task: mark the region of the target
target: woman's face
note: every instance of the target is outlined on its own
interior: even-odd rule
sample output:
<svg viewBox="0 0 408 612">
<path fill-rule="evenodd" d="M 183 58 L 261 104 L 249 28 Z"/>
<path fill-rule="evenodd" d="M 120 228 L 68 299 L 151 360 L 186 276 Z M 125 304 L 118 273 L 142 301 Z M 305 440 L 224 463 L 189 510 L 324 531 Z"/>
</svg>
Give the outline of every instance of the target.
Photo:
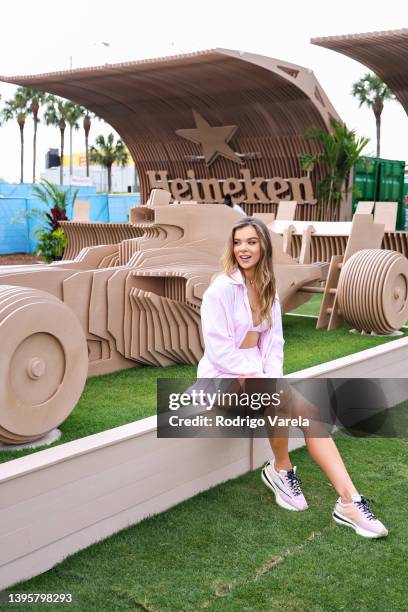
<svg viewBox="0 0 408 612">
<path fill-rule="evenodd" d="M 240 268 L 244 270 L 250 270 L 256 266 L 261 257 L 261 246 L 259 237 L 254 227 L 250 226 L 246 226 L 235 230 L 233 244 L 234 256 Z"/>
</svg>

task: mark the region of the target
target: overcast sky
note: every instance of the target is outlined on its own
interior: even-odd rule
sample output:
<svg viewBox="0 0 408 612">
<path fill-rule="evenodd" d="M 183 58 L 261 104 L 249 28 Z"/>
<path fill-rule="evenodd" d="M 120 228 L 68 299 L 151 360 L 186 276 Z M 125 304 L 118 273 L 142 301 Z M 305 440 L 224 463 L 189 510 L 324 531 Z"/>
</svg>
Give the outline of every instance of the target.
<svg viewBox="0 0 408 612">
<path fill-rule="evenodd" d="M 343 120 L 360 134 L 371 138 L 366 154 L 375 154 L 375 124 L 372 112 L 358 108 L 358 103 L 350 94 L 351 87 L 367 70 L 364 66 L 340 54 L 311 45 L 309 41 L 313 37 L 404 28 L 408 26 L 408 4 L 394 0 L 381 4 L 372 0 L 330 2 L 322 0 L 310 0 L 233 2 L 228 0 L 207 0 L 199 2 L 180 0 L 157 0 L 153 2 L 90 0 L 71 0 L 66 3 L 58 3 L 53 0 L 24 0 L 5 4 L 1 9 L 0 75 L 33 74 L 69 68 L 71 60 L 74 67 L 150 58 L 217 47 L 253 52 L 299 64 L 312 69 Z M 408 118 L 398 102 L 388 102 L 383 113 L 382 157 L 408 160 Z M 0 177 L 10 181 L 19 181 L 19 138 L 17 124 L 13 122 L 0 128 Z M 59 136 L 56 129 L 41 127 L 38 138 L 38 171 L 43 171 L 45 154 L 49 147 L 59 148 Z M 25 180 L 30 181 L 32 125 L 28 119 L 26 131 L 27 151 L 25 165 Z M 1 103 L 14 95 L 15 87 L 0 82 Z M 84 151 L 82 130 L 74 137 L 74 151 Z M 90 142 L 100 133 L 109 131 L 96 122 L 91 131 Z"/>
</svg>

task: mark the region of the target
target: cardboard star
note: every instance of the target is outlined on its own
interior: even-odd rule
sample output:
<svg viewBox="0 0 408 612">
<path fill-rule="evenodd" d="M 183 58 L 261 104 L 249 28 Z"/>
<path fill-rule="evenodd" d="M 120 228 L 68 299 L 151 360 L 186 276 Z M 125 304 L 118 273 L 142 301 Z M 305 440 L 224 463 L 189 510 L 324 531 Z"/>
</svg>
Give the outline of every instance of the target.
<svg viewBox="0 0 408 612">
<path fill-rule="evenodd" d="M 237 163 L 242 164 L 243 162 L 236 154 L 231 147 L 227 144 L 233 136 L 237 129 L 237 125 L 225 126 L 211 126 L 198 112 L 193 109 L 193 115 L 196 125 L 196 129 L 182 129 L 176 130 L 176 134 L 181 137 L 201 145 L 205 160 L 208 166 L 214 162 L 219 154 Z"/>
</svg>

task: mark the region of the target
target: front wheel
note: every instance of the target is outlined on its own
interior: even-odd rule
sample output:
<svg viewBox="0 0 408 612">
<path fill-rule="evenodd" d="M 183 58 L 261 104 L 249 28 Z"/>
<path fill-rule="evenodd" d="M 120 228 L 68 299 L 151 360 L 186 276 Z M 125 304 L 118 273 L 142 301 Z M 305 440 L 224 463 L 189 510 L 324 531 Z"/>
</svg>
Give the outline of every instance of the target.
<svg viewBox="0 0 408 612">
<path fill-rule="evenodd" d="M 63 422 L 75 406 L 83 390 L 86 381 L 88 368 L 88 355 L 85 334 L 76 316 L 61 300 L 46 292 L 34 289 L 4 285 L 0 287 L 0 344 L 1 348 L 0 369 L 0 440 L 9 444 L 19 444 L 40 438 Z"/>
</svg>

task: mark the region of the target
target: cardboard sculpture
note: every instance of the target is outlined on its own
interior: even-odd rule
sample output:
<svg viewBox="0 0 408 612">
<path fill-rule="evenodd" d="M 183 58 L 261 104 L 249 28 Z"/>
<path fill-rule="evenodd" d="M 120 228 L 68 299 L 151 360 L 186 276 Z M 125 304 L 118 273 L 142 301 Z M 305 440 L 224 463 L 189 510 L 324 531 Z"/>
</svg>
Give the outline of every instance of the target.
<svg viewBox="0 0 408 612">
<path fill-rule="evenodd" d="M 181 55 L 35 75 L 0 76 L 0 80 L 62 96 L 82 105 L 107 121 L 118 133 L 126 145 L 136 166 L 140 182 L 141 202 L 146 203 L 152 188 L 170 190 L 175 201 L 223 202 L 227 194 L 248 213 L 263 212 L 276 213 L 280 199 L 298 202 L 296 213 L 298 219 L 313 219 L 316 200 L 314 193 L 317 183 L 324 177 L 324 170 L 317 165 L 310 178 L 300 173 L 299 158 L 300 153 L 317 153 L 316 144 L 304 138 L 305 132 L 312 127 L 330 131 L 330 118 L 341 119 L 311 69 L 282 60 L 236 50 L 214 49 Z M 120 96 L 111 94 L 120 90 Z"/>
<path fill-rule="evenodd" d="M 276 215 L 276 221 L 287 220 L 294 220 L 297 206 L 297 201 L 280 201 Z"/>
<path fill-rule="evenodd" d="M 397 215 L 398 211 L 398 202 L 380 201 L 376 202 L 360 201 L 357 205 L 355 212 L 355 214 L 370 214 L 374 211 L 374 223 L 383 223 L 385 232 L 394 232 L 396 228 Z"/>
<path fill-rule="evenodd" d="M 310 262 L 324 261 L 329 263 L 334 255 L 344 255 L 352 229 L 352 222 L 340 222 L 300 221 L 296 220 L 290 221 L 269 220 L 266 215 L 255 215 L 264 220 L 270 230 L 283 236 L 285 245 L 285 251 L 296 259 L 300 256 L 305 231 L 312 227 L 310 239 Z M 374 222 L 382 225 L 385 231 L 379 248 L 396 251 L 408 258 L 408 232 L 400 231 L 393 231 L 389 228 L 395 227 L 396 209 L 394 202 L 377 202 L 374 217 Z M 365 206 L 356 211 L 356 215 L 373 209 L 375 203 L 364 203 Z"/>
<path fill-rule="evenodd" d="M 62 222 L 64 229 L 64 233 L 67 238 L 67 247 L 64 251 L 63 260 L 71 260 L 77 257 L 85 248 L 103 245 L 116 245 L 127 239 L 136 238 L 143 235 L 143 231 L 135 226 L 124 223 L 111 223 L 95 222 L 91 223 L 87 222 Z"/>
<path fill-rule="evenodd" d="M 344 254 L 332 257 L 317 326 L 334 329 L 343 319 L 358 331 L 382 333 L 389 333 L 400 328 L 408 318 L 408 259 L 398 252 L 380 249 L 383 238 L 384 225 L 373 223 L 371 215 L 355 215 L 350 236 Z"/>
<path fill-rule="evenodd" d="M 212 277 L 219 269 L 219 261 L 232 226 L 242 218 L 242 214 L 225 205 L 189 203 L 170 204 L 170 194 L 153 190 L 149 203 L 132 212 L 133 225 L 129 225 L 128 239 L 118 232 L 118 243 L 85 247 L 73 260 L 35 266 L 7 266 L 0 268 L 0 340 L 2 348 L 0 414 L 0 439 L 9 443 L 16 443 L 42 436 L 62 421 L 77 402 L 88 375 L 97 375 L 140 365 L 166 366 L 179 363 L 196 364 L 204 351 L 200 322 L 200 303 Z M 295 260 L 285 249 L 284 236 L 271 231 L 276 279 L 283 311 L 287 312 L 308 300 L 313 293 L 323 292 L 324 296 L 319 326 L 336 327 L 343 318 L 359 329 L 388 333 L 408 320 L 408 260 L 399 253 L 379 249 L 383 235 L 383 226 L 374 224 L 370 215 L 356 215 L 344 255 L 332 257 L 330 264 L 322 262 L 311 263 L 310 248 L 314 227 L 310 225 L 304 229 L 299 260 Z M 88 229 L 101 224 L 84 223 Z M 107 226 L 99 238 L 109 234 Z"/>
<path fill-rule="evenodd" d="M 336 255 L 344 255 L 352 226 L 352 222 L 325 222 L 315 221 L 281 220 L 285 212 L 284 208 L 278 221 L 273 213 L 257 213 L 253 215 L 266 223 L 270 230 L 281 235 L 284 241 L 284 251 L 297 260 L 301 253 L 304 231 L 311 232 L 309 252 L 310 256 L 310 262 L 330 262 L 332 257 Z M 127 238 L 138 238 L 144 233 L 145 237 L 158 237 L 161 230 L 150 224 L 153 218 L 151 209 L 144 206 L 130 209 L 130 216 L 129 223 L 88 223 L 62 222 L 68 243 L 63 256 L 63 260 L 73 260 L 84 248 L 103 244 L 115 244 Z M 408 232 L 398 231 L 389 231 L 385 230 L 380 248 L 397 251 L 408 258 Z M 386 228 L 395 224 L 395 209 L 388 203 L 377 202 L 378 212 L 374 222 L 383 223 Z M 355 212 L 372 210 L 375 203 L 363 203 L 370 206 L 364 207 Z M 129 244 L 125 243 L 123 248 L 130 248 Z M 168 193 L 161 190 L 152 190 L 161 193 Z M 147 225 L 142 225 L 144 220 L 148 221 Z M 381 211 L 379 205 L 385 204 Z M 309 230 L 312 226 L 313 231 Z"/>
<path fill-rule="evenodd" d="M 0 341 L 4 358 L 0 362 L 1 413 L 0 422 L 0 439 L 6 443 L 19 443 L 32 440 L 40 437 L 66 418 L 81 395 L 86 380 L 88 355 L 85 334 L 77 318 L 67 305 L 46 291 L 4 284 L 0 288 Z"/>
<path fill-rule="evenodd" d="M 384 223 L 385 232 L 391 232 L 395 231 L 397 218 L 398 208 L 398 202 L 376 202 L 374 216 L 374 223 Z"/>
<path fill-rule="evenodd" d="M 355 209 L 355 214 L 371 214 L 373 211 L 375 202 L 371 201 L 359 201 L 357 204 L 356 211 Z"/>
</svg>

